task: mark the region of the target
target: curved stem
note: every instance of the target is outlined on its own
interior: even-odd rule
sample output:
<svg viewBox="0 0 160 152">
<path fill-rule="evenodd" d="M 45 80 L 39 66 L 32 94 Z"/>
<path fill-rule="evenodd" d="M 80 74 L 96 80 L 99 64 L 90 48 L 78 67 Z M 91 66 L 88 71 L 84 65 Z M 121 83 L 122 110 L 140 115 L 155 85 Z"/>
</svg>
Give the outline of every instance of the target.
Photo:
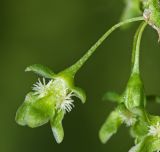
<svg viewBox="0 0 160 152">
<path fill-rule="evenodd" d="M 77 62 L 67 69 L 64 71 L 68 72 L 74 76 L 75 74 L 84 64 L 95 51 L 102 43 L 111 33 L 121 26 L 123 26 L 124 25 L 132 22 L 144 20 L 144 18 L 142 17 L 134 17 L 136 18 L 132 18 L 125 21 L 123 21 L 115 25 L 108 30 L 107 31 L 92 47 L 88 50 L 86 54 L 84 54 L 84 56 L 77 61 Z"/>
<path fill-rule="evenodd" d="M 140 47 L 141 40 L 142 34 L 147 24 L 146 22 L 143 22 L 139 27 L 134 37 L 133 47 L 132 54 L 132 75 L 133 73 L 137 73 L 141 72 L 139 70 L 139 61 Z"/>
</svg>

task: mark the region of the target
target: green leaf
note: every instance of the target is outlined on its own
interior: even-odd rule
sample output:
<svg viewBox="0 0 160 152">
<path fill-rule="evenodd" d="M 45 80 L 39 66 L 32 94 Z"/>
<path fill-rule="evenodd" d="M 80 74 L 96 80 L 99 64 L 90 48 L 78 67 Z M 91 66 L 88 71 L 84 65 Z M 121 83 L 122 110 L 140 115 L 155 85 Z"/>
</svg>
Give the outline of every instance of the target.
<svg viewBox="0 0 160 152">
<path fill-rule="evenodd" d="M 64 116 L 64 112 L 62 110 L 58 112 L 57 113 L 53 119 L 51 119 L 51 126 L 53 134 L 57 143 L 61 143 L 63 140 L 64 136 L 64 132 L 62 124 L 62 121 Z"/>
<path fill-rule="evenodd" d="M 39 64 L 34 64 L 34 65 L 27 67 L 25 71 L 27 71 L 25 72 L 31 71 L 43 77 L 48 78 L 53 78 L 54 74 L 54 72 L 50 69 L 49 68 Z"/>
<path fill-rule="evenodd" d="M 118 110 L 113 110 L 115 111 L 111 112 L 104 124 L 102 126 L 99 133 L 99 136 L 102 143 L 106 143 L 111 137 L 112 135 L 116 133 L 119 127 L 122 123 L 122 120 L 119 114 Z"/>
<path fill-rule="evenodd" d="M 103 96 L 103 100 L 107 100 L 115 102 L 119 102 L 120 96 L 118 93 L 114 92 L 108 92 Z"/>
<path fill-rule="evenodd" d="M 75 93 L 76 97 L 78 97 L 82 102 L 83 103 L 87 102 L 86 101 L 86 95 L 84 91 L 80 88 L 76 87 L 75 87 L 71 90 Z"/>
</svg>

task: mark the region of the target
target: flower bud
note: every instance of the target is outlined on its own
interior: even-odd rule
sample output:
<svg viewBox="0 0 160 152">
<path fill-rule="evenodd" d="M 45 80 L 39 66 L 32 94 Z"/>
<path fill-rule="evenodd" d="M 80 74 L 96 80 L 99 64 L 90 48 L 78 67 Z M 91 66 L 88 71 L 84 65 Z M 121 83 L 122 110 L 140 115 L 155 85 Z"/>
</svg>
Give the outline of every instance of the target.
<svg viewBox="0 0 160 152">
<path fill-rule="evenodd" d="M 145 105 L 145 97 L 143 84 L 139 74 L 138 73 L 134 73 L 130 78 L 127 84 L 127 85 L 126 89 L 121 98 L 121 102 L 124 102 L 125 106 L 129 109 L 131 110 L 133 108 L 137 107 L 141 106 L 139 107 L 144 107 Z"/>
</svg>

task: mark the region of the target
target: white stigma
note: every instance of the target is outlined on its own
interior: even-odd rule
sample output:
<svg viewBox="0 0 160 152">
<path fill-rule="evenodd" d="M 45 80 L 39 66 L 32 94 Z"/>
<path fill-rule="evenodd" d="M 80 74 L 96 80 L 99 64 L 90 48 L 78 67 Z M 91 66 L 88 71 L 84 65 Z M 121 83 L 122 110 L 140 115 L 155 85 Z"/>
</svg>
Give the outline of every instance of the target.
<svg viewBox="0 0 160 152">
<path fill-rule="evenodd" d="M 47 94 L 48 96 L 48 92 L 49 93 L 51 89 L 51 85 L 53 84 L 53 81 L 51 80 L 46 84 L 45 78 L 44 77 L 42 83 L 40 79 L 38 79 L 38 82 L 32 86 L 35 86 L 31 89 L 33 89 L 34 92 L 35 90 L 34 95 L 38 95 L 39 98 L 42 98 L 46 96 Z"/>
<path fill-rule="evenodd" d="M 66 112 L 70 112 L 74 106 L 73 102 L 75 101 L 71 98 L 74 96 L 73 92 L 68 93 L 67 89 L 65 92 L 65 95 L 62 102 L 60 102 L 57 106 L 57 108 L 63 110 L 66 114 Z"/>
<path fill-rule="evenodd" d="M 46 82 L 44 78 L 43 77 L 42 83 L 40 79 L 37 80 L 39 81 L 35 84 L 34 85 L 33 89 L 34 93 L 34 95 L 38 95 L 39 98 L 42 98 L 46 96 L 50 93 L 53 93 L 54 97 L 55 95 L 56 103 L 56 108 L 57 110 L 61 110 L 65 112 L 63 113 L 70 112 L 74 106 L 73 102 L 75 101 L 71 98 L 74 96 L 74 93 L 69 90 L 64 80 L 63 79 L 59 79 L 51 80 L 47 83 Z"/>
<path fill-rule="evenodd" d="M 156 125 L 149 126 L 149 133 L 148 134 L 152 136 L 158 136 L 156 137 L 160 138 L 160 121 L 159 123 L 158 121 Z"/>
<path fill-rule="evenodd" d="M 128 127 L 134 125 L 137 120 L 136 119 L 136 118 L 128 114 L 126 115 L 122 113 L 120 113 L 120 115 L 123 121 L 126 125 Z"/>
</svg>

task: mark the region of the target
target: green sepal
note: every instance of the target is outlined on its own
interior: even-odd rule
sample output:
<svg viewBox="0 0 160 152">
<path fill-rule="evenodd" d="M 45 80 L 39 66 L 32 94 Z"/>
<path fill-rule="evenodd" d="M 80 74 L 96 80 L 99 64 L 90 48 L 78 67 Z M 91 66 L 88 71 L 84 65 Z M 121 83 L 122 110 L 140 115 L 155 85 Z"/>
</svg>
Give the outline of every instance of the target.
<svg viewBox="0 0 160 152">
<path fill-rule="evenodd" d="M 38 127 L 41 126 L 49 121 L 50 118 L 54 116 L 55 110 L 55 105 L 54 100 L 52 96 L 48 96 L 40 99 L 36 98 L 33 94 L 30 93 L 26 98 L 25 102 L 21 105 L 16 114 L 16 122 L 21 125 L 27 125 L 32 128 Z"/>
<path fill-rule="evenodd" d="M 26 72 L 31 71 L 43 77 L 48 78 L 53 78 L 54 76 L 54 72 L 49 68 L 45 66 L 39 64 L 36 64 L 32 65 L 26 68 L 25 70 Z"/>
<path fill-rule="evenodd" d="M 112 135 L 116 133 L 119 127 L 122 123 L 122 119 L 121 118 L 118 110 L 117 109 L 113 111 L 112 111 L 108 117 L 105 122 L 102 126 L 99 132 L 99 137 L 102 143 L 106 143 L 111 137 Z"/>
<path fill-rule="evenodd" d="M 34 128 L 41 126 L 45 124 L 49 121 L 49 116 L 44 113 L 39 109 L 37 109 L 34 107 L 30 107 L 27 113 L 26 114 L 25 118 L 26 122 L 26 126 L 27 124 L 29 127 Z"/>
<path fill-rule="evenodd" d="M 16 123 L 22 126 L 28 125 L 26 123 L 26 118 L 27 112 L 28 112 L 30 107 L 29 106 L 27 103 L 23 103 L 18 109 L 16 113 L 15 121 L 18 122 Z"/>
<path fill-rule="evenodd" d="M 52 131 L 55 139 L 57 143 L 59 143 L 60 144 L 63 140 L 64 136 L 64 132 L 62 124 L 62 121 L 64 116 L 64 112 L 62 110 L 55 113 L 57 114 L 50 120 L 51 124 Z"/>
<path fill-rule="evenodd" d="M 27 125 L 26 122 L 26 114 L 27 116 L 29 109 L 30 111 L 31 104 L 35 102 L 37 100 L 36 95 L 35 97 L 31 91 L 30 93 L 29 93 L 26 95 L 24 103 L 19 107 L 16 113 L 16 115 L 15 119 L 18 124 L 23 126 L 26 125 Z"/>
<path fill-rule="evenodd" d="M 82 103 L 85 103 L 86 101 L 86 94 L 83 89 L 76 87 L 75 86 L 72 90 L 74 93 L 76 97 L 80 99 Z"/>
<path fill-rule="evenodd" d="M 129 152 L 155 152 L 159 150 L 160 150 L 160 140 L 158 138 L 151 136 L 145 136 L 141 141 L 141 142 L 136 145 L 135 146 L 131 148 Z"/>
<path fill-rule="evenodd" d="M 28 117 L 31 118 L 32 122 L 28 121 L 28 125 L 31 127 L 37 127 L 42 125 L 46 123 L 50 118 L 54 116 L 55 112 L 55 103 L 54 99 L 55 100 L 53 96 L 49 96 L 45 97 L 41 99 L 40 99 L 34 103 L 32 105 L 29 114 L 28 112 Z"/>
<path fill-rule="evenodd" d="M 118 102 L 119 104 L 120 100 L 120 95 L 118 93 L 114 92 L 109 92 L 105 93 L 102 99 L 104 100 L 108 100 L 114 102 Z"/>
<path fill-rule="evenodd" d="M 136 123 L 131 127 L 130 132 L 132 137 L 136 138 L 136 141 L 140 141 L 138 140 L 140 139 L 146 135 L 148 131 L 148 127 L 150 122 L 150 116 L 144 108 L 140 107 L 135 107 L 137 108 L 133 108 L 131 111 L 135 116 L 136 114 L 137 119 Z"/>
<path fill-rule="evenodd" d="M 130 133 L 133 138 L 135 138 L 135 142 L 136 144 L 139 143 L 148 132 L 148 123 L 142 120 L 138 120 L 130 129 Z"/>
<path fill-rule="evenodd" d="M 58 74 L 57 76 L 60 77 L 66 81 L 64 82 L 68 82 L 66 83 L 70 89 L 75 95 L 76 97 L 80 99 L 82 103 L 85 103 L 86 101 L 86 94 L 84 90 L 78 87 L 75 87 L 74 84 L 74 76 L 70 70 L 68 69 L 67 69 L 63 71 Z"/>
<path fill-rule="evenodd" d="M 131 76 L 127 84 L 127 87 L 124 93 L 121 98 L 122 102 L 124 102 L 127 108 L 130 109 L 141 106 L 144 107 L 146 102 L 144 91 L 144 89 L 142 81 L 139 74 L 135 73 L 132 75 Z"/>
</svg>

